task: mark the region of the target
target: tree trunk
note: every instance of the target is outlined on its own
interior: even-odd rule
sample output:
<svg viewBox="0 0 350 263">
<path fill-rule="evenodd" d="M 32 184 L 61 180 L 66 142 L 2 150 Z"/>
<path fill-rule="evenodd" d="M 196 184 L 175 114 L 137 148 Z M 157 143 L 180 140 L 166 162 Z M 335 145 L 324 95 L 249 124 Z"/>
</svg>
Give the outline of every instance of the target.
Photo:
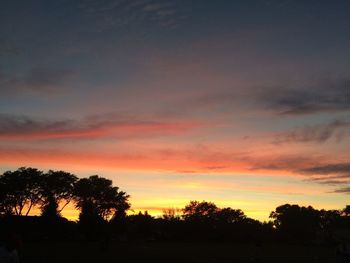
<svg viewBox="0 0 350 263">
<path fill-rule="evenodd" d="M 28 215 L 32 207 L 33 203 L 31 200 L 30 205 L 27 211 L 25 216 L 29 216 Z"/>
<path fill-rule="evenodd" d="M 61 213 L 64 208 L 71 202 L 69 201 L 68 200 L 60 210 L 58 210 L 58 213 Z"/>
</svg>

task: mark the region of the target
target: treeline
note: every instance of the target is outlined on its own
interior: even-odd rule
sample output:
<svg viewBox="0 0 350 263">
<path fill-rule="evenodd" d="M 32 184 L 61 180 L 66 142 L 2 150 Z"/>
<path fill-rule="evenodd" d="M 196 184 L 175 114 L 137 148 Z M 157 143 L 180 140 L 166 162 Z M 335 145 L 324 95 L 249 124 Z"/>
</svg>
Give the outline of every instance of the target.
<svg viewBox="0 0 350 263">
<path fill-rule="evenodd" d="M 129 202 L 129 195 L 113 185 L 111 180 L 95 175 L 85 178 L 78 179 L 75 175 L 62 171 L 49 171 L 45 173 L 37 169 L 21 167 L 15 171 L 8 171 L 0 175 L 0 235 L 9 232 L 17 232 L 26 239 L 39 240 L 106 240 L 128 241 L 132 240 L 191 241 L 262 242 L 270 241 L 307 242 L 329 243 L 337 242 L 350 237 L 350 205 L 342 210 L 317 210 L 310 206 L 306 207 L 286 204 L 278 207 L 270 213 L 270 222 L 262 222 L 249 218 L 240 209 L 220 208 L 211 202 L 201 201 L 191 201 L 182 209 L 168 209 L 163 212 L 163 216 L 155 218 L 146 212 L 129 215 L 127 213 L 131 206 Z M 71 201 L 80 212 L 77 222 L 70 221 L 62 217 L 61 212 Z M 33 207 L 40 208 L 40 216 L 28 216 Z"/>
</svg>

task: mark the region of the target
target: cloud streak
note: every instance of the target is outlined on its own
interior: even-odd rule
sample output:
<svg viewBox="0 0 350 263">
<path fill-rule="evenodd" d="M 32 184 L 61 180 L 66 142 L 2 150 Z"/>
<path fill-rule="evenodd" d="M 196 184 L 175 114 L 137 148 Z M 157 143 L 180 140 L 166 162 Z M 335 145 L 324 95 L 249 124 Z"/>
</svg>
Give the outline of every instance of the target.
<svg viewBox="0 0 350 263">
<path fill-rule="evenodd" d="M 302 172 L 308 174 L 328 175 L 329 174 L 342 174 L 346 173 L 350 175 L 350 163 L 337 163 L 333 164 L 330 164 L 318 166 L 311 167 L 299 170 Z"/>
<path fill-rule="evenodd" d="M 340 188 L 333 191 L 333 193 L 346 194 L 350 194 L 350 187 L 343 187 L 345 188 Z"/>
<path fill-rule="evenodd" d="M 297 128 L 290 132 L 281 133 L 276 136 L 273 142 L 277 144 L 288 143 L 306 143 L 310 142 L 323 143 L 334 138 L 338 142 L 339 142 L 346 138 L 350 136 L 350 120 L 336 120 L 326 124 L 314 125 L 309 125 L 302 127 Z"/>
<path fill-rule="evenodd" d="M 107 1 L 87 1 L 79 4 L 79 9 L 91 17 L 99 18 L 102 27 L 125 27 L 137 23 L 143 22 L 149 23 L 170 29 L 177 27 L 182 20 L 187 17 L 185 10 L 178 4 L 174 1 L 144 0 L 138 0 L 134 1 L 126 0 L 111 0 Z"/>
<path fill-rule="evenodd" d="M 338 80 L 328 83 L 327 82 L 314 86 L 294 88 L 285 88 L 281 87 L 275 88 L 270 88 L 270 90 L 266 90 L 256 99 L 264 104 L 266 108 L 276 111 L 281 114 L 288 115 L 297 115 L 310 114 L 324 112 L 333 112 L 350 110 L 350 79 L 344 79 L 342 80 Z"/>
<path fill-rule="evenodd" d="M 186 133 L 194 129 L 205 126 L 203 122 L 198 121 L 176 120 L 170 121 L 146 119 L 142 119 L 129 116 L 114 115 L 108 114 L 105 116 L 98 116 L 88 117 L 81 120 L 57 120 L 59 121 L 38 119 L 25 116 L 21 116 L 0 114 L 0 139 L 5 140 L 37 140 L 60 139 L 82 139 L 105 138 L 137 138 L 159 136 L 165 136 L 176 135 Z"/>
</svg>

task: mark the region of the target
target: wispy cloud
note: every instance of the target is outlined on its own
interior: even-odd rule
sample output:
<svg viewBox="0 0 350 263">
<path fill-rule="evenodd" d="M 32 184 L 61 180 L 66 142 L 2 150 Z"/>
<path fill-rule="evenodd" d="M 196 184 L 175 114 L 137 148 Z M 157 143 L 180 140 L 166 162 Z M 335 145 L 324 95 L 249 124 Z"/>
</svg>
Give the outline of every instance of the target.
<svg viewBox="0 0 350 263">
<path fill-rule="evenodd" d="M 273 143 L 279 144 L 286 143 L 305 143 L 310 142 L 323 143 L 333 138 L 338 142 L 339 142 L 346 138 L 350 136 L 350 122 L 348 118 L 343 120 L 335 120 L 331 122 L 325 124 L 313 125 L 308 125 L 294 129 L 293 131 L 281 133 L 275 136 Z"/>
<path fill-rule="evenodd" d="M 341 174 L 348 173 L 350 177 L 350 163 L 335 163 L 333 164 L 328 164 L 319 166 L 315 166 L 299 170 L 301 171 L 301 172 L 309 174 L 317 174 L 321 175 L 336 174 Z"/>
<path fill-rule="evenodd" d="M 154 24 L 152 25 L 157 25 L 168 28 L 173 28 L 178 26 L 181 20 L 187 17 L 183 8 L 181 8 L 179 4 L 174 1 L 144 0 L 138 0 L 134 1 L 126 0 L 110 0 L 108 1 L 84 1 L 79 4 L 79 8 L 88 15 L 99 19 L 102 26 L 110 26 L 123 27 L 128 26 L 134 23 L 143 22 L 149 22 Z"/>
<path fill-rule="evenodd" d="M 333 191 L 333 193 L 349 194 L 350 194 L 350 187 L 342 187 L 344 188 L 340 188 Z"/>
<path fill-rule="evenodd" d="M 281 173 L 285 172 L 296 175 L 302 178 L 305 177 L 304 181 L 314 183 L 333 186 L 346 185 L 350 184 L 350 163 L 346 162 L 338 162 L 335 160 L 331 161 L 331 157 L 321 156 L 316 156 L 312 157 L 304 155 L 302 156 L 281 156 L 277 158 L 256 158 L 251 160 L 253 170 L 273 171 L 277 171 Z"/>
<path fill-rule="evenodd" d="M 304 114 L 309 114 L 323 112 L 332 112 L 350 110 L 350 79 L 341 79 L 343 80 L 326 81 L 317 85 L 313 85 L 295 88 L 287 88 L 281 87 L 266 89 L 257 99 L 269 109 L 276 111 L 281 114 L 299 115 Z"/>
<path fill-rule="evenodd" d="M 192 120 L 174 120 L 170 121 L 149 119 L 149 118 L 142 119 L 130 116 L 125 116 L 114 114 L 87 117 L 80 120 L 74 120 L 68 119 L 53 121 L 55 120 L 48 120 L 33 118 L 27 116 L 23 116 L 0 114 L 0 139 L 28 140 L 68 139 L 115 138 L 121 138 L 159 136 L 183 134 L 204 125 L 203 122 Z"/>
</svg>

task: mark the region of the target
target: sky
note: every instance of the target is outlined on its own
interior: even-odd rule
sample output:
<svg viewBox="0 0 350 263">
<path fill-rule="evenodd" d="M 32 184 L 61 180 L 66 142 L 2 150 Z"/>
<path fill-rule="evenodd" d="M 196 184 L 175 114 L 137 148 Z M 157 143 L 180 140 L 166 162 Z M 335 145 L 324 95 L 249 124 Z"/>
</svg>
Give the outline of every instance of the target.
<svg viewBox="0 0 350 263">
<path fill-rule="evenodd" d="M 269 213 L 281 204 L 290 203 L 328 209 L 340 209 L 349 204 L 350 182 L 350 1 L 250 0 L 246 1 L 166 0 L 33 0 L 29 1 L 3 0 L 0 9 L 0 172 L 16 169 L 23 166 L 67 171 L 82 177 L 97 174 L 112 179 L 115 184 L 131 195 L 132 211 L 147 210 L 155 216 L 167 208 L 182 208 L 191 200 L 204 200 L 214 202 L 221 207 L 241 208 L 248 216 L 261 220 L 268 220 Z M 74 218 L 76 212 L 70 207 L 65 212 L 68 217 Z"/>
</svg>

